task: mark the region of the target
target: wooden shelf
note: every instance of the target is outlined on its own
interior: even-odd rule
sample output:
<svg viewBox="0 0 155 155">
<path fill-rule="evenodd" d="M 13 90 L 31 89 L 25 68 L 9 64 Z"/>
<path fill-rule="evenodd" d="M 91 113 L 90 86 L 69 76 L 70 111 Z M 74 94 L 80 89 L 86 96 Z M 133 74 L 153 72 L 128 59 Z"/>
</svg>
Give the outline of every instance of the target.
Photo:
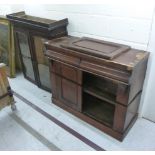
<svg viewBox="0 0 155 155">
<path fill-rule="evenodd" d="M 83 76 L 83 81 L 84 85 L 83 87 L 83 91 L 89 94 L 107 102 L 114 105 L 116 104 L 116 95 L 118 84 L 114 82 L 113 82 L 110 80 L 88 73 L 85 72 Z"/>
<path fill-rule="evenodd" d="M 115 106 L 104 101 L 100 100 L 95 97 L 92 96 L 86 93 L 84 93 L 83 96 L 84 100 L 83 98 L 83 108 L 82 112 L 86 115 L 104 124 L 108 126 L 112 126 L 113 124 L 113 120 L 114 116 Z"/>
<path fill-rule="evenodd" d="M 111 104 L 115 105 L 116 104 L 115 100 L 116 96 L 112 94 L 101 91 L 101 90 L 94 86 L 93 87 L 89 86 L 85 86 L 83 90 L 85 92 L 97 98 L 105 101 Z"/>
</svg>

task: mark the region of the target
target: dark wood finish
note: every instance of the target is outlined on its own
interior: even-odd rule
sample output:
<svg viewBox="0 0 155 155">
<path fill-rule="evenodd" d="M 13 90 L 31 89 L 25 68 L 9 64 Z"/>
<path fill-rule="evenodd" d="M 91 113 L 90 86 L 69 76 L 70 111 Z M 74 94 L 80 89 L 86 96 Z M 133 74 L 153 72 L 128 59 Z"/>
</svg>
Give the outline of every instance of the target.
<svg viewBox="0 0 155 155">
<path fill-rule="evenodd" d="M 20 54 L 20 58 L 22 62 L 21 62 L 24 75 L 25 78 L 34 83 L 39 87 L 46 90 L 51 91 L 50 77 L 49 68 L 49 64 L 48 60 L 44 55 L 44 50 L 43 41 L 41 40 L 51 39 L 67 35 L 67 29 L 68 19 L 59 20 L 59 21 L 42 18 L 29 15 L 25 14 L 25 12 L 21 11 L 23 12 L 19 12 L 7 15 L 8 20 L 13 24 L 14 28 L 15 38 L 17 47 Z"/>
<path fill-rule="evenodd" d="M 65 104 L 71 107 L 76 110 L 81 111 L 82 105 L 82 94 L 81 96 L 82 90 L 81 85 L 79 85 L 78 81 L 79 81 L 76 70 L 75 68 L 67 67 L 67 66 L 60 63 L 55 63 L 57 64 L 56 66 L 54 62 L 50 65 L 54 67 L 51 68 L 59 68 L 60 67 L 62 69 L 59 69 L 60 72 L 57 71 L 57 73 L 51 72 L 52 90 L 53 97 L 58 98 Z M 70 73 L 72 73 L 73 73 L 73 79 L 71 79 Z M 64 73 L 64 71 L 68 71 L 66 72 L 64 75 Z M 69 73 L 68 75 L 66 73 L 67 73 Z M 54 70 L 56 69 L 52 69 Z M 78 72 L 80 72 L 79 70 Z M 80 75 L 82 75 L 81 73 Z M 63 76 L 65 75 L 67 76 Z"/>
<path fill-rule="evenodd" d="M 107 59 L 113 59 L 113 58 L 118 56 L 119 55 L 123 52 L 127 52 L 126 51 L 131 48 L 128 46 L 123 45 L 110 42 L 103 41 L 95 39 L 83 37 L 83 38 L 80 39 L 72 42 L 66 43 L 61 44 L 62 47 L 76 51 L 81 52 L 88 54 L 93 55 L 97 57 L 101 57 Z"/>
<path fill-rule="evenodd" d="M 57 21 L 55 20 L 47 19 L 38 17 L 25 14 L 25 12 L 23 11 L 21 12 L 14 13 L 12 14 L 8 14 L 7 17 L 13 24 L 14 26 L 19 28 L 29 30 L 33 35 L 40 36 L 51 39 L 52 38 L 63 36 L 64 34 L 68 34 L 67 33 L 66 27 L 68 23 L 68 19 L 67 18 L 62 20 Z"/>
<path fill-rule="evenodd" d="M 145 75 L 149 53 L 144 51 L 133 49 L 127 46 L 86 38 L 80 38 L 68 36 L 69 37 L 63 37 L 45 42 L 45 47 L 46 49 L 45 54 L 50 60 L 50 66 L 52 89 L 52 102 L 94 126 L 119 140 L 123 140 L 125 136 L 134 123 L 137 117 L 137 113 Z"/>
<path fill-rule="evenodd" d="M 110 104 L 107 102 L 103 100 L 97 98 L 92 95 L 87 95 L 89 94 L 85 93 L 83 95 L 83 105 L 82 112 L 86 115 L 92 118 L 97 121 L 106 125 L 112 127 L 113 123 L 113 122 L 115 107 L 114 105 Z"/>
<path fill-rule="evenodd" d="M 54 61 L 52 61 L 51 64 L 52 64 L 51 67 L 51 72 L 53 72 L 69 80 L 77 83 L 81 85 L 82 83 L 82 78 L 81 80 L 82 76 L 82 73 L 78 68 L 64 64 L 65 63 L 61 63 Z"/>
<path fill-rule="evenodd" d="M 61 89 L 60 92 L 60 100 L 65 104 L 71 106 L 71 107 L 80 111 L 81 111 L 81 86 L 78 85 L 70 81 L 63 78 L 61 78 L 60 81 L 61 82 L 60 89 Z"/>
</svg>

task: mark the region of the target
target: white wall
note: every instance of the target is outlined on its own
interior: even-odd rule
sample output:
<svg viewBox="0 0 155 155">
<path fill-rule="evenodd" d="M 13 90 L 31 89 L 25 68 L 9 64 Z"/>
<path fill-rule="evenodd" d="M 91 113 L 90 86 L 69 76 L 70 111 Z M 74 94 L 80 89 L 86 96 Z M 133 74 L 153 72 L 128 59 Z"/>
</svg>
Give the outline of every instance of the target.
<svg viewBox="0 0 155 155">
<path fill-rule="evenodd" d="M 69 21 L 68 31 L 70 35 L 81 36 L 85 36 L 102 39 L 115 42 L 126 44 L 138 49 L 149 50 L 151 54 L 148 66 L 146 78 L 144 86 L 144 90 L 142 96 L 140 108 L 140 115 L 149 119 L 155 121 L 155 112 L 154 114 L 155 106 L 155 97 L 154 93 L 155 83 L 155 68 L 154 70 L 155 62 L 155 44 L 154 46 L 155 38 L 155 20 L 153 20 L 153 15 L 155 4 L 155 0 L 128 0 L 122 1 L 118 4 L 118 0 L 103 0 L 104 3 L 101 5 L 48 5 L 40 5 L 42 4 L 34 5 L 24 5 L 4 6 L 0 6 L 0 13 L 2 9 L 3 14 L 23 10 L 28 14 L 51 19 L 62 19 L 68 17 Z M 7 7 L 6 11 L 4 8 Z"/>
<path fill-rule="evenodd" d="M 11 6 L 9 5 L 1 5 L 0 8 L 0 15 L 5 15 L 9 13 L 11 13 Z"/>
<path fill-rule="evenodd" d="M 117 1 L 113 1 L 113 3 L 108 3 L 101 5 L 24 5 L 25 11 L 30 14 L 43 17 L 54 19 L 60 19 L 68 17 L 69 21 L 68 31 L 70 35 L 81 36 L 88 36 L 107 40 L 127 44 L 133 47 L 141 49 L 146 49 L 148 43 L 151 26 L 152 17 L 154 5 L 153 1 L 150 0 L 150 4 L 145 0 L 145 4 L 141 4 L 140 8 L 138 3 L 138 10 L 135 2 L 133 6 L 129 3 L 118 4 Z M 126 0 L 127 3 L 130 0 Z"/>
<path fill-rule="evenodd" d="M 21 5 L 18 4 L 10 5 L 5 4 L 7 5 L 0 4 L 0 15 L 6 16 L 4 15 L 9 14 L 15 12 L 22 11 L 24 9 L 24 5 L 21 4 Z"/>
<path fill-rule="evenodd" d="M 145 88 L 143 92 L 141 102 L 143 106 L 142 105 L 140 109 L 141 113 L 141 117 L 142 116 L 146 118 L 155 122 L 155 11 L 154 13 L 152 23 L 152 30 L 150 36 L 148 47 L 148 51 L 152 52 L 151 53 L 149 61 L 148 66 L 146 77 L 144 85 L 144 89 Z"/>
</svg>

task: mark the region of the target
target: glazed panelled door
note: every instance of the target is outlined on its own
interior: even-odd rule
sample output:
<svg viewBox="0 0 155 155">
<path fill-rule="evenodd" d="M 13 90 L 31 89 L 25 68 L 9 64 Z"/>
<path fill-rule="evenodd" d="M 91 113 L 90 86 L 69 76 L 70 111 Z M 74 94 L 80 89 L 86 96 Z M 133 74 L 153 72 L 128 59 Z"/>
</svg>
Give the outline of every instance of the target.
<svg viewBox="0 0 155 155">
<path fill-rule="evenodd" d="M 49 67 L 49 60 L 48 60 L 46 56 L 45 58 L 43 51 L 44 51 L 43 47 L 44 49 L 43 41 L 44 39 L 40 37 L 35 36 L 33 37 L 34 41 L 35 51 L 37 64 L 38 68 L 39 75 L 41 87 L 44 87 L 46 89 L 51 90 L 50 78 Z"/>
<path fill-rule="evenodd" d="M 27 78 L 34 82 L 35 81 L 35 77 L 34 72 L 32 59 L 30 51 L 28 39 L 27 35 L 21 32 L 17 32 L 17 34 L 19 45 L 21 57 L 23 61 L 22 60 L 23 66 L 23 68 L 26 79 Z"/>
</svg>

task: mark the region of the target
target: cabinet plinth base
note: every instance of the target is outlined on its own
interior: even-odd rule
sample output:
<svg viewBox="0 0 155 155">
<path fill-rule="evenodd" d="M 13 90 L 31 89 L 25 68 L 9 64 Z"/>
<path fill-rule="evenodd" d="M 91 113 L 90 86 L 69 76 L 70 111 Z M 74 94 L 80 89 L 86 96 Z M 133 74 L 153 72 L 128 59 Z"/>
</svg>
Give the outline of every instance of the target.
<svg viewBox="0 0 155 155">
<path fill-rule="evenodd" d="M 127 128 L 124 133 L 120 133 L 114 130 L 107 126 L 96 121 L 82 113 L 75 110 L 65 105 L 61 102 L 58 100 L 54 98 L 52 98 L 52 103 L 56 105 L 70 113 L 86 122 L 100 130 L 109 135 L 110 135 L 120 141 L 124 141 L 123 140 L 129 131 L 130 129 L 134 124 L 137 119 L 137 115 L 135 116 Z"/>
</svg>

